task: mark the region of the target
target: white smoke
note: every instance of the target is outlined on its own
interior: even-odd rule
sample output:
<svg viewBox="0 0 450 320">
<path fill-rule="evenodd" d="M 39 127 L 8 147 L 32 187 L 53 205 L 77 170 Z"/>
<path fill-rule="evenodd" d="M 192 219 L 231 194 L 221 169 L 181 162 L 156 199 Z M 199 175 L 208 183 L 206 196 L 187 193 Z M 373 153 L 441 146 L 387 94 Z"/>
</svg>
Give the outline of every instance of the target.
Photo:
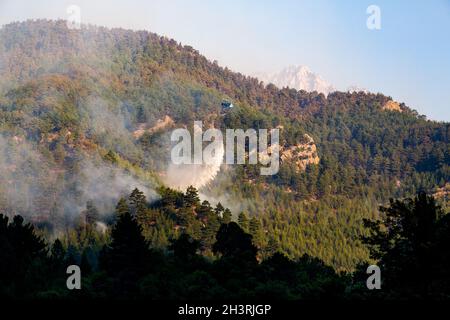
<svg viewBox="0 0 450 320">
<path fill-rule="evenodd" d="M 91 200 L 101 214 L 110 214 L 114 212 L 115 205 L 120 197 L 128 195 L 135 188 L 141 190 L 150 202 L 155 200 L 159 197 L 153 188 L 153 183 L 139 178 L 127 170 L 105 162 L 101 158 L 94 159 L 87 156 L 77 164 L 77 172 L 73 174 L 49 161 L 41 152 L 37 146 L 30 143 L 23 137 L 19 136 L 7 137 L 0 135 L 0 206 L 6 214 L 11 215 L 19 214 L 34 221 L 48 221 L 59 225 L 75 221 L 80 213 L 86 209 L 86 202 Z"/>
<path fill-rule="evenodd" d="M 137 188 L 142 191 L 149 201 L 157 200 L 158 196 L 154 189 L 146 183 L 133 176 L 124 170 L 115 166 L 102 163 L 98 165 L 87 159 L 84 159 L 81 165 L 81 173 L 77 183 L 77 188 L 81 195 L 81 201 L 77 199 L 77 203 L 71 203 L 72 206 L 80 205 L 84 206 L 87 200 L 92 200 L 101 213 L 112 213 L 115 205 L 120 197 L 128 195 L 133 189 Z"/>
<path fill-rule="evenodd" d="M 174 189 L 185 190 L 187 187 L 192 186 L 198 189 L 202 188 L 215 179 L 215 178 L 220 171 L 224 155 L 224 148 L 222 143 L 217 150 L 217 154 L 214 158 L 214 161 L 210 164 L 182 164 L 178 165 L 171 163 L 169 165 L 165 176 L 163 180 L 165 184 Z"/>
</svg>

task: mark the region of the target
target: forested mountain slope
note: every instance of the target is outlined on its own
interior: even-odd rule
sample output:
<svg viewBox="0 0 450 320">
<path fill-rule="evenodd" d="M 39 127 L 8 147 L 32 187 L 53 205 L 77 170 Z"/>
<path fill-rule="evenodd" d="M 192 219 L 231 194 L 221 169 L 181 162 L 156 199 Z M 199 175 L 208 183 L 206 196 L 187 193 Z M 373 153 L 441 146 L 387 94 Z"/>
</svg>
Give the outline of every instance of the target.
<svg viewBox="0 0 450 320">
<path fill-rule="evenodd" d="M 78 220 L 88 201 L 97 207 L 103 222 L 108 223 L 108 214 L 113 212 L 118 199 L 135 187 L 143 191 L 150 203 L 159 199 L 170 154 L 168 139 L 172 127 L 192 126 L 193 120 L 202 120 L 222 128 L 281 128 L 281 146 L 287 149 L 306 142 L 305 133 L 313 139 L 319 161 L 299 170 L 294 161 L 283 161 L 278 175 L 265 177 L 260 175 L 257 167 L 248 165 L 223 168 L 212 182 L 200 191 L 201 197 L 215 204 L 219 201 L 232 210 L 235 217 L 242 211 L 257 218 L 261 228 L 253 228 L 254 242 L 261 251 L 279 249 L 294 258 L 306 253 L 318 257 L 339 270 L 351 270 L 359 261 L 368 259 L 368 251 L 357 239 L 364 231 L 362 221 L 364 217 L 378 217 L 378 206 L 392 197 L 403 197 L 421 190 L 432 191 L 449 183 L 449 124 L 429 121 L 401 103 L 396 111 L 386 107 L 392 99 L 381 94 L 335 92 L 328 95 L 264 85 L 256 79 L 229 70 L 209 61 L 193 48 L 149 32 L 86 26 L 79 30 L 68 30 L 64 21 L 37 20 L 5 25 L 0 31 L 0 131 L 1 209 L 8 214 L 23 214 L 49 232 L 59 232 Z M 166 244 L 169 236 L 178 233 L 177 221 L 167 221 L 171 215 L 160 211 L 161 218 L 151 220 L 151 227 L 159 230 L 157 236 L 150 232 L 155 246 Z M 221 114 L 221 103 L 226 98 L 237 107 L 225 114 Z M 143 128 L 153 128 L 164 119 L 170 119 L 166 125 L 142 132 Z"/>
</svg>

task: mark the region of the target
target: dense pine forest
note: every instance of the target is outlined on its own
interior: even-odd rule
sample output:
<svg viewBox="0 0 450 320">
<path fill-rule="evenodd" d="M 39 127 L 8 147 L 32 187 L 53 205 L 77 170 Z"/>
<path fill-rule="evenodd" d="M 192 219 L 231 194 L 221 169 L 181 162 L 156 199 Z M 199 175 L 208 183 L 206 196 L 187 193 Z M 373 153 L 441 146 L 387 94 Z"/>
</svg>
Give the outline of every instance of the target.
<svg viewBox="0 0 450 320">
<path fill-rule="evenodd" d="M 77 226 L 67 238 L 55 239 L 51 245 L 37 235 L 36 230 L 19 215 L 10 220 L 0 214 L 0 256 L 2 263 L 0 271 L 0 297 L 19 299 L 66 299 L 70 300 L 93 299 L 131 300 L 140 299 L 169 300 L 292 300 L 369 300 L 378 301 L 412 299 L 448 299 L 450 294 L 450 276 L 448 266 L 450 262 L 450 215 L 444 213 L 433 197 L 420 193 L 414 198 L 391 202 L 389 207 L 382 207 L 383 218 L 379 220 L 364 220 L 369 234 L 361 239 L 370 248 L 371 258 L 376 259 L 383 272 L 383 290 L 366 290 L 366 265 L 359 265 L 353 273 L 338 272 L 319 259 L 306 254 L 295 260 L 290 259 L 273 245 L 269 250 L 258 247 L 260 228 L 257 220 L 240 216 L 238 223 L 231 221 L 229 211 L 221 206 L 213 208 L 205 201 L 201 203 L 195 188 L 191 188 L 184 194 L 168 189 L 161 191 L 164 195 L 158 203 L 150 205 L 140 191 L 136 189 L 127 197 L 120 200 L 111 219 L 111 231 L 103 234 L 96 229 L 93 220 L 97 212 L 93 207 L 85 213 L 84 222 Z M 66 290 L 66 272 L 67 265 L 79 265 L 83 276 L 80 290 Z M 166 246 L 160 247 L 158 233 L 171 229 L 174 223 L 180 224 L 180 235 L 172 238 Z"/>
<path fill-rule="evenodd" d="M 79 30 L 68 30 L 65 21 L 34 20 L 2 26 L 0 30 L 0 250 L 2 265 L 1 294 L 12 297 L 74 297 L 78 294 L 100 298 L 129 296 L 171 299 L 233 297 L 277 297 L 281 299 L 352 298 L 382 297 L 380 293 L 368 291 L 365 285 L 367 264 L 378 262 L 386 276 L 383 297 L 416 296 L 427 295 L 448 297 L 448 228 L 449 152 L 449 123 L 430 121 L 407 106 L 381 94 L 358 92 L 334 92 L 328 95 L 266 85 L 257 79 L 234 72 L 207 59 L 191 47 L 149 32 L 86 26 Z M 313 143 L 316 154 L 313 160 L 301 155 L 282 156 L 279 174 L 271 176 L 260 176 L 258 165 L 223 166 L 214 178 L 202 187 L 177 190 L 166 182 L 170 153 L 170 133 L 173 128 L 186 127 L 191 129 L 194 119 L 219 128 L 280 128 L 280 147 L 286 150 Z M 82 293 L 67 292 L 65 268 L 69 264 L 79 264 L 84 272 Z M 223 113 L 220 103 L 225 100 L 234 102 L 233 110 Z M 405 280 L 412 274 L 420 274 L 413 286 Z"/>
</svg>

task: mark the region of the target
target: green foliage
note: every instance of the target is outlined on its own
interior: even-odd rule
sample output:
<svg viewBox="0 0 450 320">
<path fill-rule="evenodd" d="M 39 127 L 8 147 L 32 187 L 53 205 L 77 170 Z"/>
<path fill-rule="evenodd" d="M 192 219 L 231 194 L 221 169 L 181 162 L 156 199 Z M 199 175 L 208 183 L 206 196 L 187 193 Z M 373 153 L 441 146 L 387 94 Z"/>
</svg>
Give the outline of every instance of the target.
<svg viewBox="0 0 450 320">
<path fill-rule="evenodd" d="M 402 200 L 391 200 L 390 206 L 381 208 L 382 213 L 381 220 L 372 221 L 366 220 L 366 225 L 370 231 L 369 235 L 362 240 L 370 246 L 372 258 L 379 260 L 378 264 L 383 272 L 383 288 L 395 298 L 418 297 L 449 298 L 450 286 L 450 276 L 448 267 L 450 263 L 450 219 L 450 215 L 443 212 L 441 207 L 437 205 L 434 198 L 422 192 L 415 197 Z"/>
<path fill-rule="evenodd" d="M 402 112 L 384 111 L 381 107 L 392 98 L 380 94 L 335 92 L 327 96 L 263 84 L 256 79 L 229 70 L 209 61 L 192 48 L 152 33 L 94 27 L 75 33 L 68 30 L 64 21 L 35 20 L 3 26 L 0 30 L 0 54 L 2 58 L 0 85 L 0 209 L 9 215 L 20 214 L 29 218 L 44 234 L 53 235 L 60 230 L 69 230 L 61 239 L 66 255 L 78 263 L 85 257 L 95 271 L 95 255 L 110 238 L 96 229 L 96 222 L 112 223 L 127 213 L 135 217 L 151 247 L 165 250 L 173 239 L 185 233 L 200 243 L 200 253 L 211 256 L 216 234 L 222 223 L 229 224 L 232 220 L 231 211 L 218 204 L 215 208 L 200 201 L 197 190 L 191 188 L 185 193 L 162 186 L 158 177 L 167 162 L 168 148 L 168 129 L 148 130 L 137 139 L 134 134 L 138 128 L 148 129 L 166 116 L 170 116 L 178 127 L 191 126 L 193 120 L 202 120 L 219 128 L 280 128 L 280 146 L 287 148 L 304 142 L 305 132 L 314 138 L 320 162 L 299 171 L 295 163 L 282 160 L 279 175 L 260 177 L 257 165 L 245 165 L 221 172 L 209 191 L 220 197 L 226 192 L 233 213 L 245 210 L 251 218 L 238 216 L 238 225 L 253 236 L 253 243 L 259 249 L 258 258 L 264 259 L 279 251 L 294 260 L 306 255 L 318 258 L 339 271 L 353 271 L 358 264 L 370 261 L 369 251 L 359 239 L 367 235 L 362 220 L 379 218 L 380 213 L 377 208 L 391 197 L 400 198 L 411 196 L 419 190 L 433 191 L 450 181 L 449 124 L 429 121 L 402 104 Z M 86 225 L 71 218 L 80 216 L 79 208 L 86 204 L 81 186 L 90 178 L 81 170 L 86 160 L 104 168 L 119 169 L 148 185 L 156 186 L 160 199 L 149 205 L 141 191 L 120 200 L 113 215 L 114 198 L 107 204 L 93 198 L 86 208 Z M 200 279 L 218 290 L 215 282 L 201 272 L 185 280 Z M 235 105 L 232 111 L 221 114 L 220 103 L 225 97 Z M 272 291 L 290 295 L 276 281 Z M 149 276 L 146 281 L 151 284 L 155 279 Z M 83 252 L 93 247 L 93 253 Z"/>
<path fill-rule="evenodd" d="M 245 212 L 241 212 L 238 216 L 238 223 L 241 228 L 245 231 L 248 231 L 249 229 L 249 220 L 247 214 Z"/>
<path fill-rule="evenodd" d="M 33 226 L 29 223 L 25 224 L 22 216 L 15 216 L 12 222 L 4 215 L 0 213 L 0 296 L 21 297 L 28 296 L 29 292 L 37 290 L 46 283 L 46 274 L 49 270 L 47 267 L 49 263 L 47 255 L 47 249 L 44 240 L 36 234 Z"/>
<path fill-rule="evenodd" d="M 416 198 L 392 201 L 390 206 L 382 209 L 383 219 L 366 223 L 370 231 L 364 241 L 369 244 L 382 270 L 382 294 L 371 292 L 365 288 L 366 276 L 363 265 L 353 274 L 338 273 L 322 261 L 306 254 L 297 259 L 292 259 L 277 251 L 271 240 L 268 246 L 275 252 L 258 263 L 254 239 L 235 222 L 220 225 L 212 251 L 217 255 L 212 260 L 201 254 L 201 243 L 185 232 L 172 240 L 166 251 L 151 248 L 142 233 L 142 226 L 127 212 L 119 215 L 111 233 L 111 238 L 95 258 L 101 263 L 92 269 L 89 250 L 83 250 L 79 262 L 72 260 L 78 251 L 72 247 L 65 249 L 61 241 L 55 239 L 49 251 L 46 244 L 40 237 L 36 236 L 32 225 L 23 223 L 23 219 L 17 215 L 10 224 L 7 217 L 0 215 L 0 256 L 2 260 L 0 276 L 0 298 L 77 299 L 94 299 L 134 300 L 139 298 L 159 300 L 216 300 L 225 297 L 233 299 L 300 300 L 322 300 L 431 298 L 445 300 L 450 297 L 449 273 L 450 257 L 450 231 L 449 214 L 444 214 L 433 198 L 421 192 Z M 83 271 L 83 290 L 76 294 L 70 293 L 65 287 L 65 266 L 78 263 Z M 251 222 L 253 232 L 257 224 L 252 217 Z"/>
</svg>

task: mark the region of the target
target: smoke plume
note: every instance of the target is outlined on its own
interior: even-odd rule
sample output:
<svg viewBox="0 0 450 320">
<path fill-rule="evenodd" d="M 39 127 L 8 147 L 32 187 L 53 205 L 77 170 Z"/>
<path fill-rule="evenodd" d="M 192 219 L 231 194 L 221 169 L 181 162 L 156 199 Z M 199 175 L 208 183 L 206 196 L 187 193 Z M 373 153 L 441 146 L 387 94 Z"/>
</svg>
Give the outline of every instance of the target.
<svg viewBox="0 0 450 320">
<path fill-rule="evenodd" d="M 193 186 L 198 189 L 202 188 L 215 179 L 220 170 L 224 155 L 224 148 L 222 143 L 217 151 L 217 156 L 215 156 L 212 164 L 182 164 L 178 165 L 171 163 L 169 163 L 166 174 L 163 180 L 168 186 L 176 189 L 183 190 L 190 186 Z"/>
</svg>

